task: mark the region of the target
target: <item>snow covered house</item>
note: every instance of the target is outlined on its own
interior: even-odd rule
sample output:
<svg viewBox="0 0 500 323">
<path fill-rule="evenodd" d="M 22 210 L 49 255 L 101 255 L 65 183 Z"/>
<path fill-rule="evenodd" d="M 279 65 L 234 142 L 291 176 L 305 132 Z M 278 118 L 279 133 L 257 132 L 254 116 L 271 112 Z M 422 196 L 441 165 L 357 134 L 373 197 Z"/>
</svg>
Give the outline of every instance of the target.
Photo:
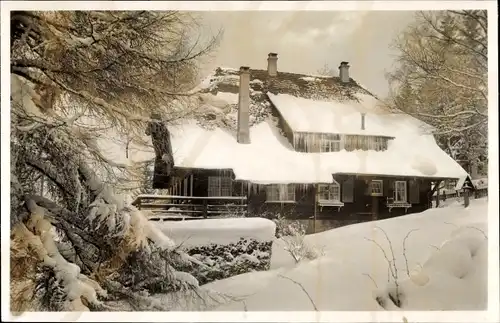
<svg viewBox="0 0 500 323">
<path fill-rule="evenodd" d="M 348 62 L 340 63 L 339 77 L 304 75 L 279 71 L 277 54 L 269 53 L 267 69 L 251 69 L 245 66 L 239 69 L 219 68 L 203 83 L 200 114 L 178 125 L 170 126 L 175 182 L 155 181 L 156 188 L 168 188 L 172 195 L 203 197 L 243 196 L 247 198 L 249 215 L 265 212 L 276 212 L 296 218 L 381 218 L 412 212 L 419 212 L 431 206 L 433 183 L 449 179 L 458 180 L 468 175 L 464 169 L 437 146 L 429 126 L 406 114 L 386 110 L 376 97 L 350 77 Z"/>
</svg>

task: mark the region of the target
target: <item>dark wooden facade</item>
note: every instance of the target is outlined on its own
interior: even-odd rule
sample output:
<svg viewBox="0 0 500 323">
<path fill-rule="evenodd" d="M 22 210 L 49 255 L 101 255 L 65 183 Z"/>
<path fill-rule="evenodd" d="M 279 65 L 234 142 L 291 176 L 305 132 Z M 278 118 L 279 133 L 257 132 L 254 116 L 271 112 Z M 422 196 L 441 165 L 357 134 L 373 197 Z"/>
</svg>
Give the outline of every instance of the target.
<svg viewBox="0 0 500 323">
<path fill-rule="evenodd" d="M 307 218 L 365 221 L 388 218 L 416 212 L 421 212 L 432 206 L 432 196 L 431 179 L 406 177 L 363 176 L 358 175 L 334 175 L 333 179 L 340 185 L 340 195 L 343 206 L 322 206 L 317 203 L 318 199 L 316 193 L 317 185 L 313 184 L 303 185 L 295 183 L 295 198 L 293 202 L 267 202 L 266 185 L 256 185 L 243 181 L 232 180 L 231 196 L 243 196 L 247 197 L 248 216 L 259 216 L 270 213 L 274 214 L 278 213 L 291 219 L 309 219 Z M 235 177 L 231 170 L 208 170 L 196 169 L 194 170 L 183 170 L 184 178 L 178 178 L 174 187 L 170 188 L 169 194 L 185 196 L 208 196 L 209 176 Z M 406 209 L 402 207 L 395 207 L 390 210 L 387 206 L 389 198 L 393 196 L 395 181 L 407 181 L 407 202 L 412 205 Z M 372 196 L 369 190 L 369 183 L 373 180 L 383 180 L 383 193 L 379 196 Z M 350 179 L 353 181 L 352 194 L 345 194 L 349 186 L 344 184 Z"/>
</svg>

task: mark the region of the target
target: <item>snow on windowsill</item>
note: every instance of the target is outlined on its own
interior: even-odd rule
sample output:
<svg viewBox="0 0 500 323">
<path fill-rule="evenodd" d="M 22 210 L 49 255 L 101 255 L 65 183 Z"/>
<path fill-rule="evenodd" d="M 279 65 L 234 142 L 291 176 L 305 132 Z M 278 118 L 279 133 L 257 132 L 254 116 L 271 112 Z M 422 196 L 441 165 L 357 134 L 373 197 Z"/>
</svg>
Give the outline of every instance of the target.
<svg viewBox="0 0 500 323">
<path fill-rule="evenodd" d="M 324 200 L 322 199 L 318 200 L 318 202 L 319 205 L 330 206 L 343 206 L 344 204 L 343 202 L 335 200 Z"/>
</svg>

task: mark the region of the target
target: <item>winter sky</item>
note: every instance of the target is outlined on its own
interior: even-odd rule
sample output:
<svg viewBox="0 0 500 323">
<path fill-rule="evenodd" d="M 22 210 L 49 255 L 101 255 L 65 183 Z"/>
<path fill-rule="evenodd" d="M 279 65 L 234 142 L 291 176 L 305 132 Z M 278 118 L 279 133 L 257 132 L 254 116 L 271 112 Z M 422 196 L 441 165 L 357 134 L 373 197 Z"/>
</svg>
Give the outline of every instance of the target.
<svg viewBox="0 0 500 323">
<path fill-rule="evenodd" d="M 292 72 L 314 74 L 327 63 L 337 71 L 340 61 L 347 61 L 351 64 L 350 73 L 353 78 L 378 95 L 384 96 L 389 91 L 384 71 L 390 69 L 394 61 L 394 54 L 389 48 L 392 39 L 412 21 L 414 13 L 409 11 L 288 11 L 284 12 L 256 11 L 234 11 L 230 12 L 203 12 L 203 24 L 213 30 L 224 27 L 224 37 L 214 57 L 213 65 L 237 68 L 244 65 L 253 68 L 267 68 L 267 53 L 272 52 L 278 53 L 278 70 Z"/>
</svg>

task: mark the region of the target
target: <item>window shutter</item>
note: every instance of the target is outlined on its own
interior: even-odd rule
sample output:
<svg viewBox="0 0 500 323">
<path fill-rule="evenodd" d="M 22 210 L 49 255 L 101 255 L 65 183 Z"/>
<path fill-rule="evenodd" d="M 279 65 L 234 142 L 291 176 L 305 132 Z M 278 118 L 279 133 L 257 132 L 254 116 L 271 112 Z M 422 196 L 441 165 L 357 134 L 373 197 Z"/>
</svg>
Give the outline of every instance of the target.
<svg viewBox="0 0 500 323">
<path fill-rule="evenodd" d="M 342 191 L 341 189 L 342 197 L 342 202 L 346 203 L 350 203 L 354 202 L 354 178 L 350 177 L 342 183 Z"/>
<path fill-rule="evenodd" d="M 384 183 L 384 194 L 386 197 L 393 198 L 394 196 L 395 185 L 395 181 L 391 179 L 388 179 L 386 183 Z"/>
<path fill-rule="evenodd" d="M 410 180 L 409 183 L 409 203 L 413 204 L 417 204 L 420 203 L 420 198 L 419 181 L 417 180 Z"/>
</svg>

